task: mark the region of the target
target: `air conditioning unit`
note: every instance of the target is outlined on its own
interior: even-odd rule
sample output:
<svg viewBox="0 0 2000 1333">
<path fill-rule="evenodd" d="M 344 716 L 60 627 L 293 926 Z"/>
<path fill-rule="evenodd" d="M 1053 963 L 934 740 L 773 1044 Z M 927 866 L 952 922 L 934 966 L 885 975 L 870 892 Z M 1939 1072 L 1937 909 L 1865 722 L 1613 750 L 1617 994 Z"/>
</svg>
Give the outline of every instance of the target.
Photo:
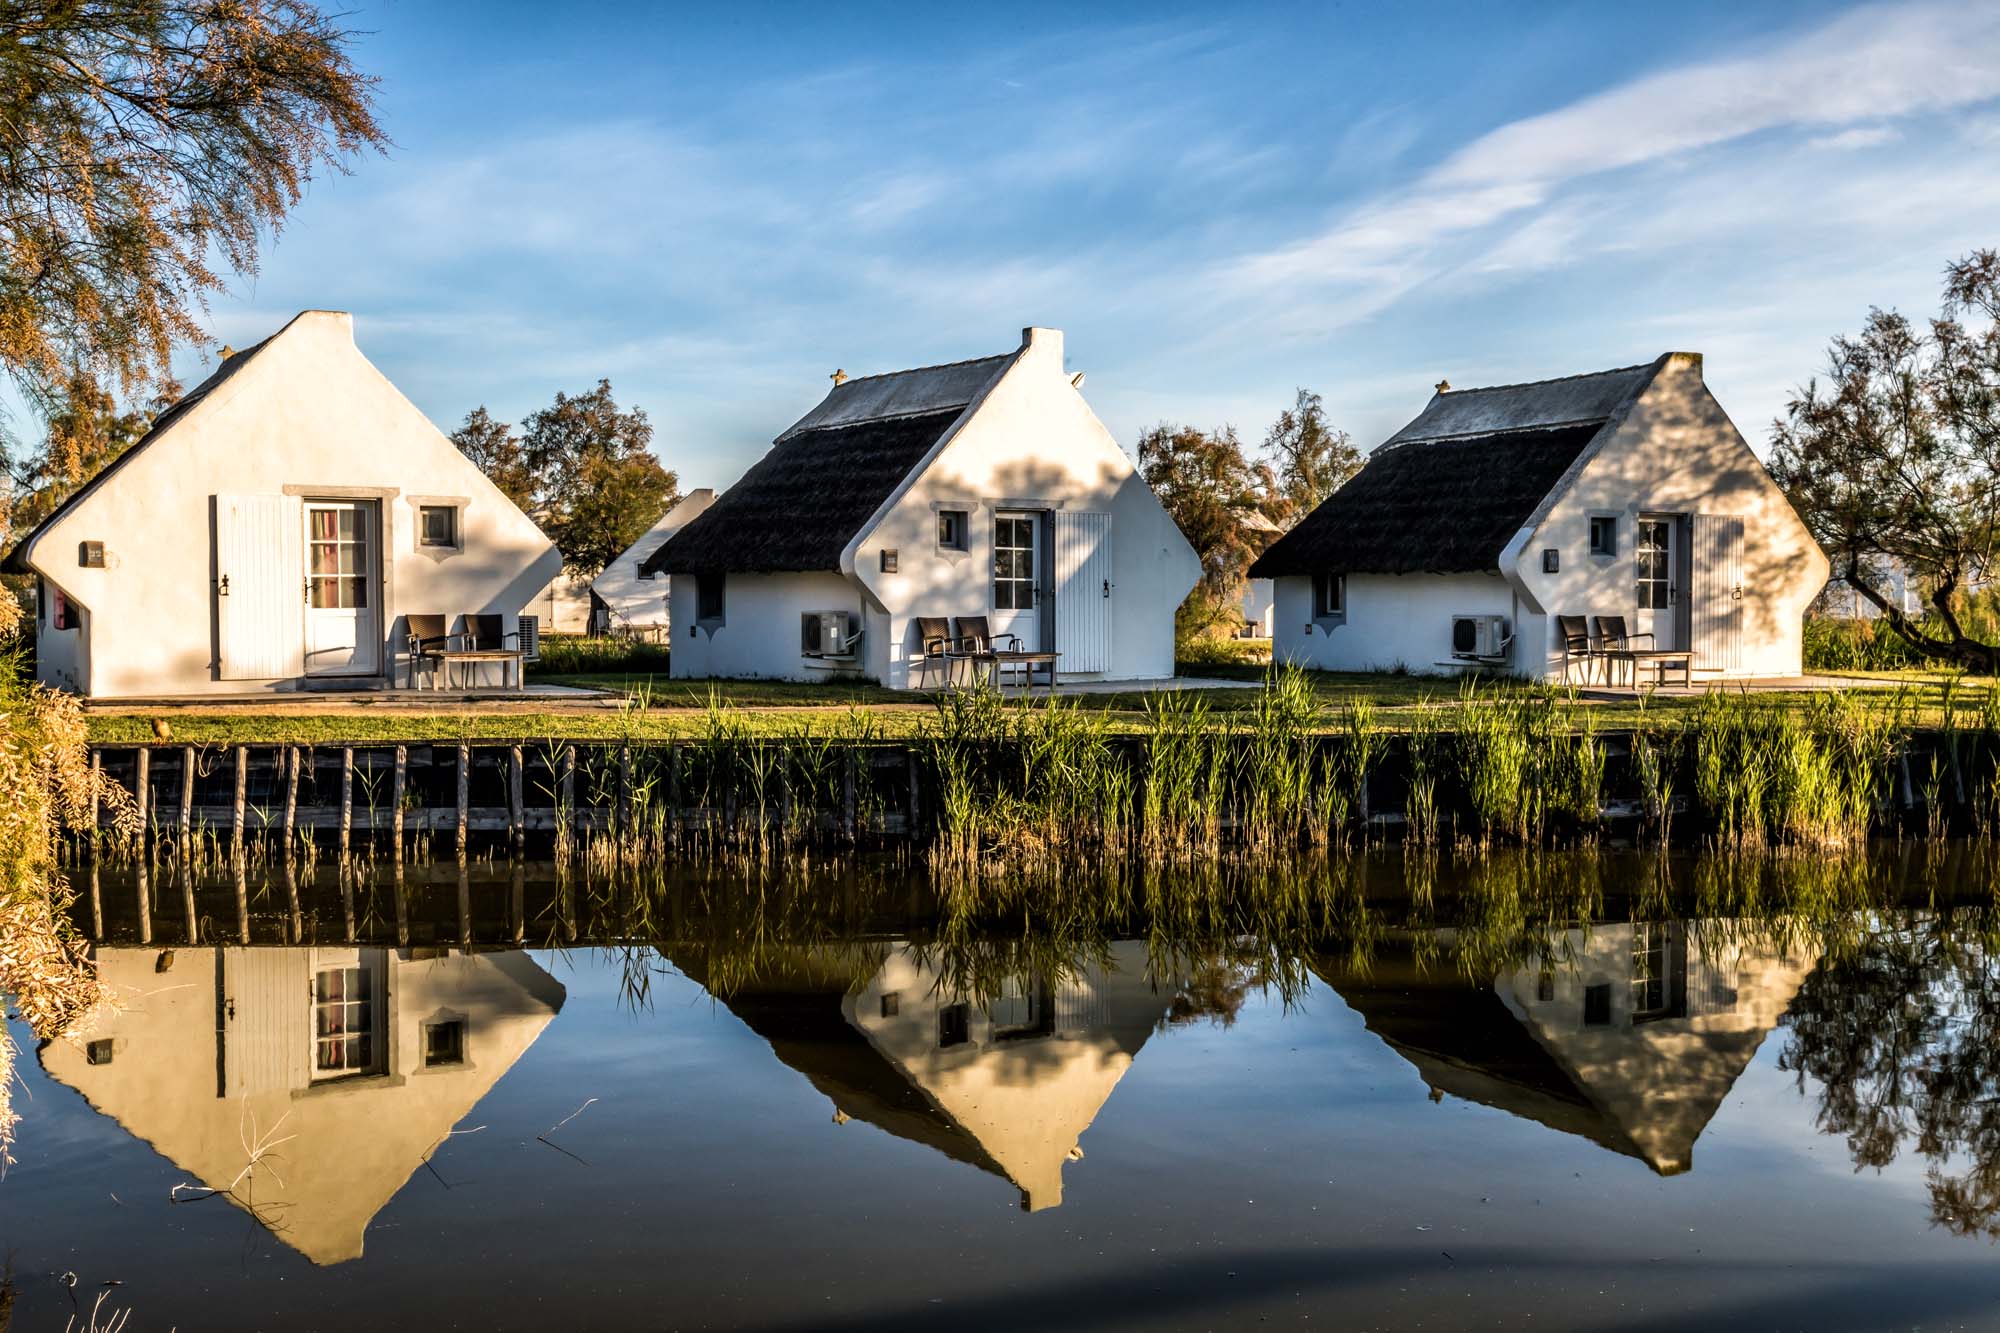
<svg viewBox="0 0 2000 1333">
<path fill-rule="evenodd" d="M 523 614 L 517 617 L 517 642 L 525 662 L 535 662 L 539 660 L 539 616 Z"/>
<path fill-rule="evenodd" d="M 860 627 L 855 613 L 846 611 L 805 612 L 802 617 L 802 653 L 808 657 L 827 658 L 851 658 L 857 655 L 860 636 Z"/>
<path fill-rule="evenodd" d="M 1498 615 L 1463 615 L 1452 618 L 1452 656 L 1457 659 L 1487 661 L 1502 658 L 1510 641 L 1505 617 Z"/>
</svg>

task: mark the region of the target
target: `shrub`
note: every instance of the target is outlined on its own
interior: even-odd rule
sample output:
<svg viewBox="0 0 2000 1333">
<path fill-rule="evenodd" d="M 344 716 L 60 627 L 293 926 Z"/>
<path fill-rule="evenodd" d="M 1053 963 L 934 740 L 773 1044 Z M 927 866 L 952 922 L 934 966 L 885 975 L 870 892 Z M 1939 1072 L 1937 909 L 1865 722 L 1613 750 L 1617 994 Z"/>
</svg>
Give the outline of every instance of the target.
<svg viewBox="0 0 2000 1333">
<path fill-rule="evenodd" d="M 591 674 L 668 675 L 670 651 L 666 644 L 605 637 L 588 637 L 572 635 L 549 635 L 541 640 L 539 661 L 531 667 L 531 674 L 541 676 Z"/>
</svg>

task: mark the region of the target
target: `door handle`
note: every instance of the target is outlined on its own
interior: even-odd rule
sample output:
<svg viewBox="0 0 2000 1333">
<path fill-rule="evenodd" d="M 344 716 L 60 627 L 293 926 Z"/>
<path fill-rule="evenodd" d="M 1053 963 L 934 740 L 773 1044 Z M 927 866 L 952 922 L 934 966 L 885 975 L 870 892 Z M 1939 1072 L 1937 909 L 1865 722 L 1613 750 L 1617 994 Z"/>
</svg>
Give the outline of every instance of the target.
<svg viewBox="0 0 2000 1333">
<path fill-rule="evenodd" d="M 218 588 L 218 595 L 225 597 L 229 595 L 229 587 L 230 581 L 229 577 L 225 572 L 220 578 Z"/>
<path fill-rule="evenodd" d="M 1113 585 L 1110 580 L 1106 579 L 1103 582 L 1103 596 L 1108 599 L 1111 595 Z"/>
</svg>

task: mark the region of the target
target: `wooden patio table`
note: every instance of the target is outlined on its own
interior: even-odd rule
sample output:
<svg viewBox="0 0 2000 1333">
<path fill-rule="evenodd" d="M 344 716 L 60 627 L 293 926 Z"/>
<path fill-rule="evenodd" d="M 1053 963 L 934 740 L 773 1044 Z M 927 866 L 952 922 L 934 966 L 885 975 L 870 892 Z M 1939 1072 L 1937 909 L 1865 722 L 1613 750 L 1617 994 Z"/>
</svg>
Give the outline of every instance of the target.
<svg viewBox="0 0 2000 1333">
<path fill-rule="evenodd" d="M 1678 668 L 1683 687 L 1691 688 L 1692 651 L 1685 650 L 1633 649 L 1600 650 L 1600 654 L 1606 661 L 1606 670 L 1609 675 L 1613 663 L 1622 662 L 1631 666 L 1632 686 L 1636 691 L 1638 670 L 1643 666 L 1651 668 L 1654 673 L 1654 684 L 1662 686 L 1667 685 L 1667 671 Z"/>
<path fill-rule="evenodd" d="M 440 669 L 438 675 L 440 689 L 463 688 L 452 684 L 452 666 L 456 663 L 472 663 L 499 662 L 502 666 L 501 688 L 521 689 L 523 681 L 523 652 L 518 649 L 447 649 L 431 651 L 430 655 L 438 660 Z"/>
<path fill-rule="evenodd" d="M 1026 688 L 1032 691 L 1036 667 L 1045 667 L 1047 674 L 1046 685 L 1052 695 L 1056 683 L 1058 651 L 995 650 L 980 655 L 992 665 L 994 684 L 1002 684 L 1005 672 L 1010 668 L 1020 668 Z"/>
</svg>

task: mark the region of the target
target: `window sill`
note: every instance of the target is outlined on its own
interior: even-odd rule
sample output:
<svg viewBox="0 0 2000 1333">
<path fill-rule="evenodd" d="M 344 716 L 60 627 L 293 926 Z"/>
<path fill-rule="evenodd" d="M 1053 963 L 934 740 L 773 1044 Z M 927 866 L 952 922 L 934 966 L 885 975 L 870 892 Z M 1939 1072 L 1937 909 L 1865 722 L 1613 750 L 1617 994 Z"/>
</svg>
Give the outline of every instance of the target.
<svg viewBox="0 0 2000 1333">
<path fill-rule="evenodd" d="M 1330 636 L 1335 628 L 1342 626 L 1347 622 L 1344 614 L 1339 616 L 1315 616 L 1309 628 L 1316 628 L 1323 634 Z"/>
</svg>

